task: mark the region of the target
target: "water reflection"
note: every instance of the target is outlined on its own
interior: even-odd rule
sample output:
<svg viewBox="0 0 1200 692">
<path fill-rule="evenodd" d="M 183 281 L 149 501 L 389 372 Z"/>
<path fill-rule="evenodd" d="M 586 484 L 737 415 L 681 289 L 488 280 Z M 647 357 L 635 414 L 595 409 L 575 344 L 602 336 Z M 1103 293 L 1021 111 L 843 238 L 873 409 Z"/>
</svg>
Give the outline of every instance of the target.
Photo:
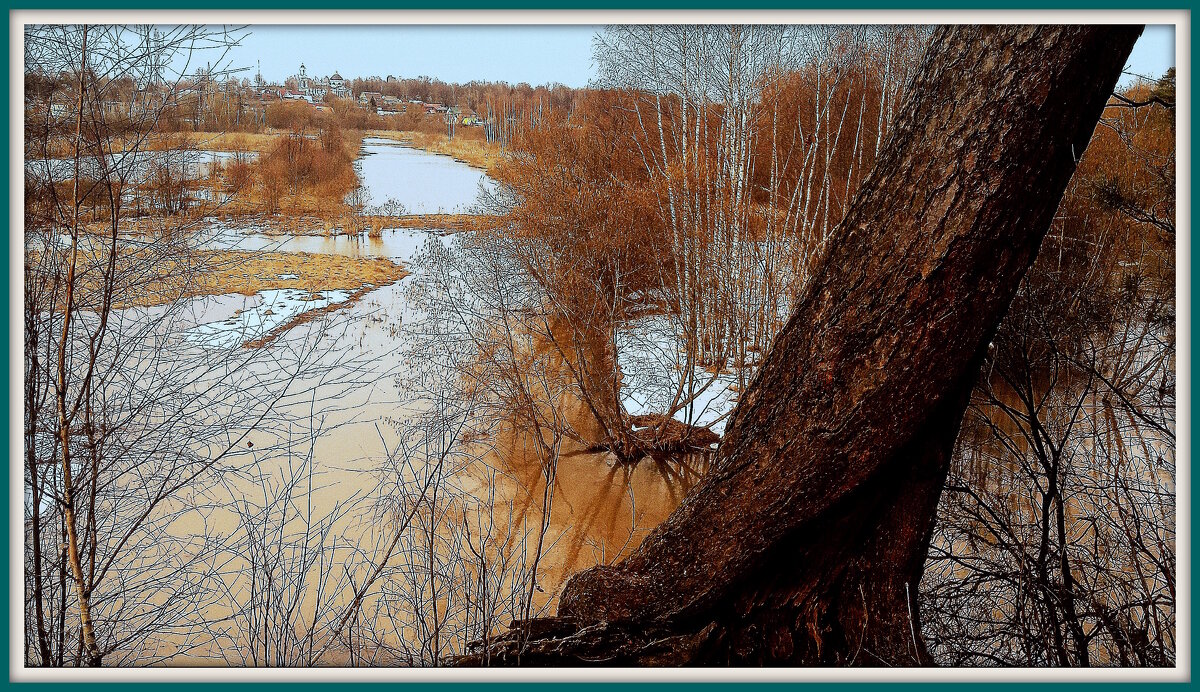
<svg viewBox="0 0 1200 692">
<path fill-rule="evenodd" d="M 693 455 L 663 459 L 646 458 L 636 464 L 620 464 L 611 454 L 588 451 L 578 444 L 565 440 L 551 472 L 547 473 L 532 443 L 510 433 L 499 433 L 494 441 L 495 451 L 486 462 L 500 470 L 495 494 L 499 501 L 492 509 L 498 516 L 512 514 L 517 520 L 536 524 L 542 521 L 543 505 L 549 505 L 546 542 L 551 547 L 539 567 L 539 581 L 542 588 L 535 598 L 539 605 L 555 603 L 565 583 L 573 574 L 598 564 L 609 564 L 632 552 L 653 529 L 664 521 L 707 471 L 710 455 Z M 547 477 L 553 480 L 552 492 L 547 492 Z"/>
<path fill-rule="evenodd" d="M 256 233 L 249 229 L 233 229 L 221 226 L 216 226 L 197 239 L 197 245 L 204 249 L 231 249 L 251 251 L 308 253 L 338 255 L 355 258 L 384 258 L 403 263 L 410 263 L 430 237 L 446 242 L 445 237 L 439 233 L 426 230 L 402 229 L 385 229 L 376 237 L 364 233 L 355 235 L 319 235 L 285 236 Z"/>
<path fill-rule="evenodd" d="M 365 204 L 369 207 L 378 207 L 392 200 L 403 206 L 403 210 L 410 214 L 455 213 L 469 213 L 481 188 L 490 190 L 495 183 L 482 172 L 447 156 L 432 155 L 423 151 L 401 145 L 393 140 L 369 137 L 364 139 L 360 157 L 355 164 L 366 195 Z"/>
<path fill-rule="evenodd" d="M 240 152 L 181 149 L 143 150 L 125 153 L 116 153 L 102 160 L 94 156 L 80 156 L 80 174 L 87 179 L 98 179 L 106 170 L 111 178 L 119 178 L 138 183 L 142 182 L 160 167 L 165 167 L 181 179 L 197 179 L 206 176 L 218 165 L 235 158 L 252 159 L 257 157 L 257 152 Z M 75 162 L 73 158 L 51 158 L 47 159 L 31 159 L 24 161 L 26 175 L 36 179 L 61 181 L 73 178 Z"/>
</svg>

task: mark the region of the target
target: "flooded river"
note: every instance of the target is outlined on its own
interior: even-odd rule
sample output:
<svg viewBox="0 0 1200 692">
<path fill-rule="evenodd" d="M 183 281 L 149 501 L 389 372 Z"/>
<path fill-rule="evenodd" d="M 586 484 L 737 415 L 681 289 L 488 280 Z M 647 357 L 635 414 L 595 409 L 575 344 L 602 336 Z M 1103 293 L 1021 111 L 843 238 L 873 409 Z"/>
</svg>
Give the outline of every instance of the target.
<svg viewBox="0 0 1200 692">
<path fill-rule="evenodd" d="M 495 184 L 484 173 L 448 156 L 433 155 L 388 139 L 368 137 L 363 140 L 361 155 L 355 165 L 367 197 L 364 201 L 368 208 L 381 206 L 390 201 L 398 202 L 407 214 L 469 213 L 480 189 L 489 189 Z"/>
<path fill-rule="evenodd" d="M 82 178 L 99 179 L 106 171 L 110 177 L 137 183 L 144 182 L 147 177 L 164 168 L 170 170 L 174 180 L 194 180 L 204 177 L 220 165 L 236 158 L 252 159 L 258 156 L 256 152 L 213 151 L 189 149 L 171 149 L 167 150 L 140 150 L 128 153 L 114 153 L 103 161 L 94 156 L 82 156 L 79 161 Z M 74 158 L 65 157 L 61 158 L 25 160 L 25 175 L 39 179 L 61 181 L 71 179 L 74 174 Z"/>
<path fill-rule="evenodd" d="M 388 566 L 381 578 L 366 589 L 359 628 L 389 640 L 380 646 L 396 656 L 379 662 L 419 662 L 461 650 L 463 641 L 430 644 L 430 618 L 442 618 L 446 634 L 474 617 L 451 592 L 482 587 L 497 618 L 551 612 L 567 576 L 627 553 L 674 508 L 698 477 L 698 470 L 652 463 L 632 467 L 615 465 L 610 457 L 576 450 L 561 454 L 549 489 L 546 468 L 510 440 L 493 436 L 469 449 L 458 443 L 468 430 L 430 431 L 429 419 L 437 400 L 412 389 L 410 356 L 415 315 L 407 290 L 422 270 L 415 258 L 426 248 L 454 246 L 457 240 L 439 230 L 385 229 L 380 236 L 268 236 L 255 229 L 214 225 L 195 241 L 206 248 L 391 259 L 415 273 L 392 284 L 369 288 L 358 300 L 322 318 L 297 324 L 262 352 L 250 368 L 266 378 L 306 353 L 308 374 L 295 394 L 281 399 L 267 426 L 250 430 L 239 452 L 256 470 L 208 492 L 228 495 L 213 502 L 225 510 L 186 513 L 171 529 L 179 534 L 252 531 L 248 514 L 275 527 L 279 549 L 291 556 L 274 567 L 291 575 L 289 597 L 312 615 L 291 627 L 327 636 L 376 563 Z M 467 210 L 480 189 L 493 184 L 484 174 L 457 162 L 383 141 L 366 140 L 359 169 L 373 200 L 396 199 L 411 213 Z M 188 300 L 185 338 L 203 352 L 222 353 L 277 327 L 299 312 L 346 300 L 345 292 L 321 291 L 315 303 L 301 291 L 265 290 L 253 295 L 202 296 Z M 264 569 L 254 551 L 242 550 L 221 576 L 226 599 L 208 606 L 212 614 L 231 619 L 227 639 L 236 640 L 267 615 L 245 605 Z M 270 656 L 197 647 L 186 660 L 254 664 L 271 662 Z M 431 443 L 454 443 L 451 454 L 430 453 Z M 296 556 L 321 553 L 319 562 L 296 562 Z M 480 564 L 478 554 L 484 544 L 492 557 Z M 425 653 L 402 653 L 420 643 Z M 346 662 L 330 653 L 325 662 Z M 258 507 L 252 513 L 227 507 Z M 527 589 L 533 564 L 537 577 Z M 307 486 L 295 480 L 309 473 Z"/>
</svg>

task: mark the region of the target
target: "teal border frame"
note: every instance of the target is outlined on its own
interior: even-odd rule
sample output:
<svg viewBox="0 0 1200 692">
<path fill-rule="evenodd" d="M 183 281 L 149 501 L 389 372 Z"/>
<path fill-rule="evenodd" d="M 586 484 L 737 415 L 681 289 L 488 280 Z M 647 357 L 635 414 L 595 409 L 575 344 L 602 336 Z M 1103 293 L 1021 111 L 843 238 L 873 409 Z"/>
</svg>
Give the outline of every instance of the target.
<svg viewBox="0 0 1200 692">
<path fill-rule="evenodd" d="M 347 0 L 336 5 L 330 0 L 177 0 L 168 8 L 163 0 L 9 0 L 7 25 L 2 37 L 3 71 L 0 80 L 5 94 L 10 93 L 10 35 L 14 10 L 309 10 L 334 12 L 344 10 L 431 10 L 454 11 L 487 10 L 929 10 L 1185 10 L 1191 12 L 1200 0 L 1066 0 L 871 0 L 680 0 L 577 0 L 569 6 L 562 0 L 462 0 L 440 3 L 429 0 Z M 1080 690 L 1099 685 L 1105 689 L 1153 687 L 1191 690 L 1194 682 L 985 682 L 981 681 L 909 682 L 678 682 L 581 682 L 577 681 L 497 682 L 400 682 L 372 680 L 355 681 L 348 668 L 345 683 L 376 688 L 395 687 L 416 691 L 456 692 L 481 687 L 514 692 L 533 686 L 539 688 L 578 687 L 590 690 L 613 689 L 634 692 L 665 687 L 679 689 L 698 685 L 706 689 L 785 688 L 860 690 L 885 686 L 915 691 L 930 686 L 984 687 L 989 690 L 1014 689 Z M 189 681 L 191 668 L 177 669 L 179 681 L 129 682 L 12 682 L 12 672 L 21 662 L 9 659 L 11 627 L 9 533 L 6 529 L 0 538 L 4 553 L 4 568 L 0 574 L 4 621 L 0 635 L 0 655 L 7 663 L 4 685 L 19 690 L 43 689 L 79 692 L 81 687 L 90 690 L 119 690 L 124 687 L 171 687 L 183 691 L 219 686 L 233 690 L 282 689 L 286 686 L 309 689 L 341 683 L 276 681 L 265 682 Z M 0 374 L 6 423 L 18 412 L 11 407 L 12 370 L 9 366 L 17 336 L 10 333 L 4 344 L 5 366 Z M 12 281 L 11 257 L 4 264 L 3 304 L 0 311 L 7 326 L 12 318 L 8 288 Z M 11 211 L 9 158 L 14 144 L 7 136 L 4 143 L 5 221 Z M 1197 592 L 1192 589 L 1189 616 L 1191 662 L 1195 662 L 1198 649 L 1195 632 Z M 5 519 L 11 510 L 11 493 L 6 480 L 1 506 Z M 1197 345 L 1191 344 L 1190 392 L 1194 392 Z M 10 427 L 5 425 L 3 455 L 9 467 Z M 1194 243 L 1190 253 L 1191 271 L 1195 272 L 1200 251 Z M 0 116 L 5 134 L 11 130 L 9 107 Z M 1200 294 L 1190 275 L 1188 289 L 1193 305 Z M 1192 93 L 1190 125 L 1194 134 L 1198 118 Z M 1194 431 L 1197 416 L 1193 398 L 1191 416 L 1184 424 Z M 1198 185 L 1194 177 L 1186 193 L 1189 203 Z M 1192 537 L 1196 534 L 1197 521 L 1193 506 L 1190 525 Z M 1193 65 L 1192 43 L 1189 39 L 1188 64 Z M 1188 146 L 1194 161 L 1196 148 L 1192 140 Z"/>
</svg>

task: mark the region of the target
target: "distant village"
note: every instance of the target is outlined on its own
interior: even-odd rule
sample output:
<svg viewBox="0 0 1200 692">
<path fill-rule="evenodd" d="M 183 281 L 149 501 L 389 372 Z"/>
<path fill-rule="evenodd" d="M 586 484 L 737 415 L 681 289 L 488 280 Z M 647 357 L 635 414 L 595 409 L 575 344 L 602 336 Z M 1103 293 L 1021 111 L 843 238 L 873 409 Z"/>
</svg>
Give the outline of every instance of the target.
<svg viewBox="0 0 1200 692">
<path fill-rule="evenodd" d="M 204 129 L 213 126 L 237 128 L 255 123 L 265 123 L 267 107 L 281 103 L 303 103 L 317 112 L 330 112 L 337 100 L 350 100 L 367 112 L 382 117 L 416 114 L 442 116 L 452 126 L 483 127 L 487 120 L 465 105 L 398 95 L 411 91 L 417 96 L 453 87 L 425 78 L 402 80 L 394 77 L 347 80 L 336 71 L 330 76 L 313 77 L 302 62 L 296 72 L 280 84 L 267 82 L 258 70 L 252 80 L 219 73 L 205 66 L 173 83 L 162 78 L 162 68 L 147 70 L 147 77 L 116 83 L 100 106 L 115 115 L 124 112 L 132 116 L 137 110 L 168 106 L 163 117 L 195 129 Z M 63 78 L 44 76 L 27 77 L 28 86 L 26 110 L 48 109 L 50 117 L 65 118 L 72 106 L 68 93 L 50 86 Z M 35 95 L 44 92 L 44 100 Z"/>
<path fill-rule="evenodd" d="M 163 37 L 156 31 L 145 36 L 147 63 L 127 73 L 104 79 L 104 87 L 95 104 L 110 118 L 144 121 L 148 115 L 159 132 L 261 132 L 264 128 L 289 129 L 313 122 L 312 116 L 337 115 L 336 122 L 351 129 L 386 129 L 432 132 L 441 129 L 452 140 L 461 128 L 479 129 L 482 140 L 504 146 L 523 123 L 537 122 L 545 112 L 570 107 L 576 91 L 561 84 L 538 85 L 474 80 L 464 83 L 450 83 L 428 76 L 405 77 L 389 76 L 345 77 L 335 69 L 330 75 L 312 75 L 304 62 L 280 83 L 263 77 L 261 68 L 231 68 L 206 64 L 179 75 L 159 59 Z M 25 107 L 27 119 L 66 128 L 75 103 L 71 86 L 73 78 L 67 70 L 56 74 L 31 71 L 25 77 Z"/>
<path fill-rule="evenodd" d="M 384 94 L 380 91 L 363 90 L 355 94 L 350 83 L 336 71 L 332 75 L 320 77 L 309 76 L 305 64 L 301 63 L 297 72 L 280 85 L 266 82 L 259 70 L 255 75 L 252 90 L 259 107 L 264 108 L 272 101 L 298 101 L 308 103 L 318 111 L 330 109 L 329 102 L 334 99 L 353 99 L 362 107 L 380 116 L 396 116 L 408 113 L 413 108 L 430 115 L 443 114 L 457 123 L 466 126 L 481 126 L 485 123 L 477 114 L 460 106 Z M 399 80 L 389 75 L 384 81 L 389 84 L 398 84 Z"/>
</svg>

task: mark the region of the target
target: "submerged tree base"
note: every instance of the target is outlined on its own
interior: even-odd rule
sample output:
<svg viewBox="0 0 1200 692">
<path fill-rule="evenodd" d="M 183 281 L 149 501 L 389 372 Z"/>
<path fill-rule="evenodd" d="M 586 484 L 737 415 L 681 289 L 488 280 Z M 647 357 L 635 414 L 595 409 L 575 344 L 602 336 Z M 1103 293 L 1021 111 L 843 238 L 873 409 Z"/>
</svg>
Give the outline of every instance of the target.
<svg viewBox="0 0 1200 692">
<path fill-rule="evenodd" d="M 697 663 L 697 655 L 709 640 L 714 628 L 710 628 L 694 635 L 679 635 L 664 629 L 647 628 L 628 622 L 602 623 L 587 625 L 572 617 L 554 617 L 511 622 L 509 631 L 492 640 L 471 642 L 473 653 L 448 660 L 447 665 L 464 667 L 492 665 L 573 666 L 619 666 L 642 665 L 677 666 Z"/>
<path fill-rule="evenodd" d="M 621 440 L 593 444 L 584 451 L 591 453 L 611 453 L 620 465 L 636 465 L 647 459 L 662 463 L 697 456 L 706 457 L 712 454 L 722 437 L 707 427 L 690 425 L 660 414 L 646 414 L 629 417 L 630 428 Z"/>
</svg>

